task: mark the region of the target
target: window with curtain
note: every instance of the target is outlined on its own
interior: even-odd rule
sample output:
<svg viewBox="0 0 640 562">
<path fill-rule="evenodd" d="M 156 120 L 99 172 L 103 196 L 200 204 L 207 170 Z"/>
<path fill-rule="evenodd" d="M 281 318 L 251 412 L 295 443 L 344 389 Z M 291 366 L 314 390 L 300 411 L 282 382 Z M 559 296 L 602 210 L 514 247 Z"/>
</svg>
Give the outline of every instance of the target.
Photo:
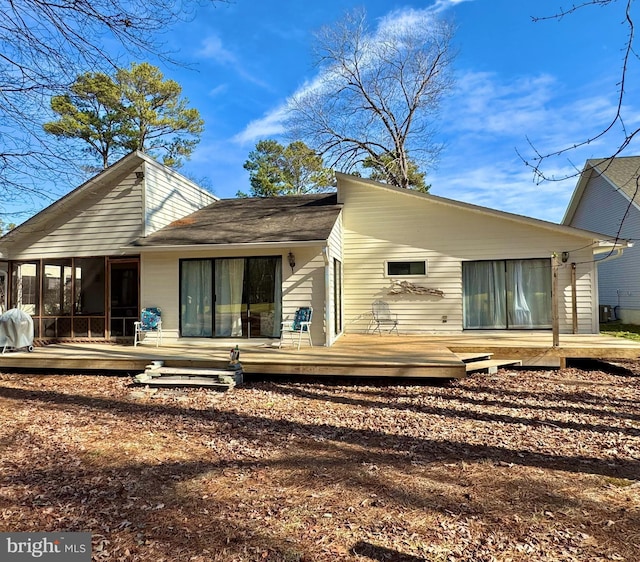
<svg viewBox="0 0 640 562">
<path fill-rule="evenodd" d="M 180 329 L 182 337 L 279 337 L 282 312 L 282 260 L 280 256 L 267 257 L 187 259 L 180 262 Z"/>
<path fill-rule="evenodd" d="M 465 329 L 542 329 L 551 327 L 551 259 L 502 260 L 473 262 L 463 262 L 463 312 Z"/>
<path fill-rule="evenodd" d="M 239 337 L 243 336 L 242 323 L 245 259 L 216 259 L 215 264 L 215 293 L 216 297 L 215 316 L 215 337 Z"/>
<path fill-rule="evenodd" d="M 211 260 L 185 260 L 181 262 L 180 297 L 181 323 L 181 334 L 186 337 L 211 337 L 213 333 L 212 314 L 212 306 L 213 292 L 212 288 L 213 274 L 213 268 Z"/>
</svg>

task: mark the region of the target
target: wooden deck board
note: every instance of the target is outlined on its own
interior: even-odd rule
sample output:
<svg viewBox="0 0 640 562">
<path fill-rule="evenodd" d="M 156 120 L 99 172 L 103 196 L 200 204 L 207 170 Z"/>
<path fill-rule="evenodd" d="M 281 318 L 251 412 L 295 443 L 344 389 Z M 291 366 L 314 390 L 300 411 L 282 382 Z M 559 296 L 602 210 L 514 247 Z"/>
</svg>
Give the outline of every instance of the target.
<svg viewBox="0 0 640 562">
<path fill-rule="evenodd" d="M 538 333 L 501 333 L 463 334 L 447 336 L 415 335 L 371 335 L 349 334 L 342 337 L 331 347 L 278 348 L 272 345 L 252 340 L 239 340 L 232 343 L 213 340 L 191 340 L 168 342 L 157 348 L 152 344 L 136 346 L 87 343 L 61 343 L 35 348 L 31 354 L 25 351 L 9 352 L 0 356 L 0 369 L 102 370 L 141 371 L 153 360 L 163 360 L 167 366 L 175 367 L 226 368 L 230 347 L 237 343 L 241 351 L 241 360 L 246 374 L 314 375 L 459 378 L 465 376 L 465 365 L 455 353 L 475 353 L 492 354 L 492 359 L 561 358 L 602 358 L 615 359 L 640 357 L 640 343 L 620 338 L 595 335 L 561 335 L 559 347 L 553 347 L 550 332 Z"/>
</svg>

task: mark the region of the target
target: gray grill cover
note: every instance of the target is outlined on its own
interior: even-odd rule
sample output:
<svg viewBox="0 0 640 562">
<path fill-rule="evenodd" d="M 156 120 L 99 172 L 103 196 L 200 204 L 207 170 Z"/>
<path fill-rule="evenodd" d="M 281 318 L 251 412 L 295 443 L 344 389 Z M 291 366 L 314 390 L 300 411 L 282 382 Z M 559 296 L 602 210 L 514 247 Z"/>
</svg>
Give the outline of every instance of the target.
<svg viewBox="0 0 640 562">
<path fill-rule="evenodd" d="M 0 316 L 0 345 L 3 349 L 7 347 L 20 348 L 33 346 L 34 330 L 32 317 L 24 311 L 15 308 L 9 310 Z"/>
</svg>

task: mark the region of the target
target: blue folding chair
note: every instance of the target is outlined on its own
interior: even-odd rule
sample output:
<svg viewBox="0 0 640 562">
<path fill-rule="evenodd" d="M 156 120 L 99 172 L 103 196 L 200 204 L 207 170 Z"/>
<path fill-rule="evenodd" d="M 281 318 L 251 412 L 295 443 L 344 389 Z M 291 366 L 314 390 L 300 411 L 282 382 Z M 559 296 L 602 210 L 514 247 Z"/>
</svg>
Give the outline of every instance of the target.
<svg viewBox="0 0 640 562">
<path fill-rule="evenodd" d="M 279 347 L 281 347 L 286 335 L 290 336 L 293 344 L 296 334 L 298 341 L 297 348 L 300 349 L 303 334 L 307 339 L 311 348 L 313 345 L 310 333 L 313 313 L 312 307 L 302 307 L 297 309 L 297 310 L 292 321 L 283 321 L 282 323 Z"/>
<path fill-rule="evenodd" d="M 143 308 L 141 314 L 141 320 L 134 323 L 135 327 L 134 343 L 134 347 L 141 342 L 143 334 L 150 332 L 156 332 L 156 348 L 162 341 L 162 328 L 161 309 L 156 307 L 151 307 L 149 308 Z"/>
</svg>

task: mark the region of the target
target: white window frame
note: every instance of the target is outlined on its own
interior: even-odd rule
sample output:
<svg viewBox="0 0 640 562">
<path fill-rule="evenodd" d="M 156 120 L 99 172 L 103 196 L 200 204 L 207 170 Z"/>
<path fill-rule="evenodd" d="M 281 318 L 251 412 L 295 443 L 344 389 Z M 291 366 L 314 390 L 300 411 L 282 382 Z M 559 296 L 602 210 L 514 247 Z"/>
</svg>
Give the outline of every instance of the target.
<svg viewBox="0 0 640 562">
<path fill-rule="evenodd" d="M 428 259 L 391 259 L 384 261 L 384 277 L 389 278 L 423 278 L 428 276 Z M 424 274 L 393 274 L 389 273 L 389 264 L 396 263 L 424 263 Z"/>
</svg>

